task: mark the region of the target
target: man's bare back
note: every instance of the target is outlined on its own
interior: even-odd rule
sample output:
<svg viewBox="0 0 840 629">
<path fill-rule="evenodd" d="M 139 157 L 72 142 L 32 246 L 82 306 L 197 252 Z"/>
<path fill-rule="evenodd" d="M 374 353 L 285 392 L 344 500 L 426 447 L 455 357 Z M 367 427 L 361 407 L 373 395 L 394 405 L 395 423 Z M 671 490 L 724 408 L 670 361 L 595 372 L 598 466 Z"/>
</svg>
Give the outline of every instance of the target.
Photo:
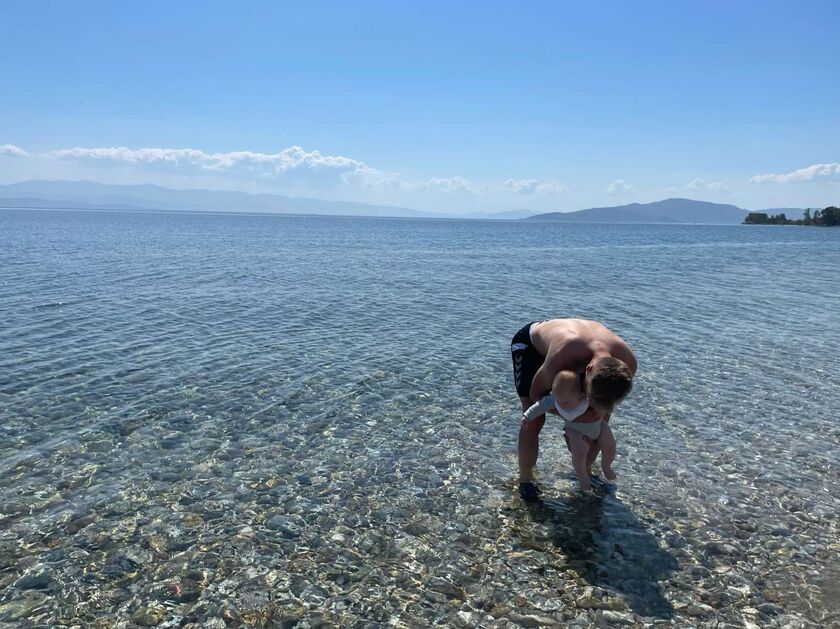
<svg viewBox="0 0 840 629">
<path fill-rule="evenodd" d="M 530 397 L 533 402 L 537 401 L 550 390 L 553 377 L 561 370 L 566 369 L 582 372 L 595 356 L 611 356 L 624 362 L 634 374 L 637 366 L 635 357 L 626 342 L 599 322 L 581 319 L 552 319 L 533 324 L 530 329 L 530 336 L 536 350 L 545 357 L 543 365 L 537 372 L 533 380 Z"/>
</svg>

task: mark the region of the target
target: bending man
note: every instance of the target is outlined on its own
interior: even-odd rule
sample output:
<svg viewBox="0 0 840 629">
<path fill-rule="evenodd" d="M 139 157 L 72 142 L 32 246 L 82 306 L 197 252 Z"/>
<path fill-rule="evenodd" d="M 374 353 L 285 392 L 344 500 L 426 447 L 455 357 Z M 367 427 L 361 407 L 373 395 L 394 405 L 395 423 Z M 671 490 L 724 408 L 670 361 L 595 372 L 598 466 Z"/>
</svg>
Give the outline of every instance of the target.
<svg viewBox="0 0 840 629">
<path fill-rule="evenodd" d="M 575 421 L 607 420 L 617 404 L 629 393 L 637 366 L 636 358 L 626 342 L 599 322 L 580 319 L 553 319 L 526 324 L 512 339 L 511 348 L 516 388 L 524 411 L 550 391 L 554 377 L 560 370 L 571 370 L 580 374 L 582 386 L 590 403 L 589 409 Z M 534 482 L 534 468 L 538 458 L 539 434 L 545 422 L 545 414 L 531 421 L 523 421 L 519 431 L 518 450 L 520 493 L 524 499 L 535 499 L 539 491 Z M 597 448 L 590 448 L 588 466 L 593 463 L 598 453 Z"/>
</svg>

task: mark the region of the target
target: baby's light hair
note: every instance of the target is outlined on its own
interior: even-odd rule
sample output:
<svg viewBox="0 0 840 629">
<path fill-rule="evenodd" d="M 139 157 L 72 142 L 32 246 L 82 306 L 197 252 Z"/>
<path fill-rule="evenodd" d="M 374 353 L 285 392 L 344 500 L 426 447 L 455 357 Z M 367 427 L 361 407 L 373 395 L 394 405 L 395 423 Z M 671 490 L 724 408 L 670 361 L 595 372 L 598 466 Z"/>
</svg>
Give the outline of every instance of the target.
<svg viewBox="0 0 840 629">
<path fill-rule="evenodd" d="M 579 378 L 578 374 L 570 370 L 560 370 L 554 377 L 552 384 L 552 391 L 561 386 L 575 383 L 576 384 Z"/>
<path fill-rule="evenodd" d="M 561 370 L 555 376 L 552 382 L 552 394 L 558 403 L 562 403 L 563 400 L 567 400 L 569 404 L 574 393 L 583 393 L 580 389 L 580 375 L 570 370 Z"/>
</svg>

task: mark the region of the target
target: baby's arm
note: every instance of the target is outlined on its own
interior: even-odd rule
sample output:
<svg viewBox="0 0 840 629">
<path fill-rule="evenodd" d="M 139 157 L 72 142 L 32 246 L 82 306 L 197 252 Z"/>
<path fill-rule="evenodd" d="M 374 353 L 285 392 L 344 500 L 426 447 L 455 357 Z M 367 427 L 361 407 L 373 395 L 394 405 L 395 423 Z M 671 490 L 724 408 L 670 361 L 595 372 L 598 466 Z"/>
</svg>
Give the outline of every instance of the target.
<svg viewBox="0 0 840 629">
<path fill-rule="evenodd" d="M 543 414 L 554 407 L 554 399 L 553 395 L 549 394 L 542 398 L 526 410 L 523 414 L 524 420 L 531 421 Z"/>
</svg>

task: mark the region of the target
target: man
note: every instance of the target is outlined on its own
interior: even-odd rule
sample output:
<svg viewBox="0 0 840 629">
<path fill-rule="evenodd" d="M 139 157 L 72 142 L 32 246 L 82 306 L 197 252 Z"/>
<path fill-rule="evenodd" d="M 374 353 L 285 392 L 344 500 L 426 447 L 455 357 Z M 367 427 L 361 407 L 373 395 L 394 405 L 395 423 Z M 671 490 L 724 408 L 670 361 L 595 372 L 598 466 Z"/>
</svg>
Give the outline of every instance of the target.
<svg viewBox="0 0 840 629">
<path fill-rule="evenodd" d="M 572 370 L 581 374 L 581 385 L 590 402 L 590 408 L 575 421 L 607 420 L 615 407 L 630 391 L 637 364 L 635 357 L 626 342 L 599 322 L 580 319 L 553 319 L 527 324 L 512 339 L 511 348 L 516 388 L 524 411 L 549 392 L 555 375 L 562 370 Z M 534 468 L 538 459 L 539 434 L 545 422 L 545 414 L 531 421 L 523 421 L 519 431 L 518 448 L 520 494 L 525 500 L 536 499 L 539 490 L 534 481 Z M 598 448 L 593 445 L 589 451 L 587 466 L 591 466 L 598 454 Z"/>
</svg>

